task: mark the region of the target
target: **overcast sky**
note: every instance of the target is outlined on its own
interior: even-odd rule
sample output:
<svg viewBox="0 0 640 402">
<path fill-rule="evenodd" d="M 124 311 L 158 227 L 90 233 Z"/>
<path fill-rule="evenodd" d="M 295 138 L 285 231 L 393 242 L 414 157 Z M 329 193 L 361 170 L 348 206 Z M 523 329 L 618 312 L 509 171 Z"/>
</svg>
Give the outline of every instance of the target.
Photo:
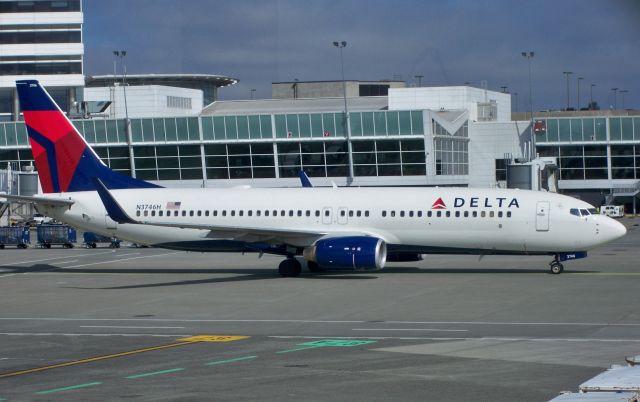
<svg viewBox="0 0 640 402">
<path fill-rule="evenodd" d="M 577 107 L 577 77 L 583 77 L 580 96 L 581 106 L 587 105 L 591 83 L 595 84 L 592 97 L 605 109 L 613 104 L 613 87 L 627 90 L 624 107 L 640 108 L 640 0 L 568 0 L 508 1 L 457 0 L 453 1 L 389 0 L 313 0 L 216 1 L 212 0 L 84 0 L 85 74 L 113 74 L 113 49 L 127 49 L 127 73 L 197 73 L 218 74 L 239 79 L 239 84 L 219 90 L 220 99 L 247 99 L 254 87 L 258 98 L 271 98 L 271 82 L 299 80 L 340 80 L 340 62 L 338 50 L 331 45 L 334 40 L 345 40 L 344 63 L 346 80 L 402 79 L 412 86 L 416 84 L 416 75 L 423 75 L 422 83 L 426 86 L 471 84 L 477 86 L 485 79 L 490 89 L 500 90 L 501 85 L 518 94 L 519 110 L 528 109 L 528 63 L 521 55 L 522 51 L 533 50 L 533 103 L 536 110 L 564 108 L 567 102 L 566 80 L 563 71 L 575 72 L 570 81 L 570 107 Z M 622 107 L 622 95 L 618 94 L 618 107 Z"/>
</svg>

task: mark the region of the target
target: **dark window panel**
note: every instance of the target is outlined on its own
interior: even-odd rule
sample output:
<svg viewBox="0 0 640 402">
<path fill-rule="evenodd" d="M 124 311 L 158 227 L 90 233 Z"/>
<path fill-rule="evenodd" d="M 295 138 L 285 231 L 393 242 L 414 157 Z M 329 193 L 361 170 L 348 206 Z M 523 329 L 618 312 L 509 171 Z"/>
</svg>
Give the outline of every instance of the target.
<svg viewBox="0 0 640 402">
<path fill-rule="evenodd" d="M 378 175 L 381 176 L 400 176 L 401 174 L 401 166 L 399 165 L 378 165 Z"/>
<path fill-rule="evenodd" d="M 377 170 L 375 165 L 355 165 L 354 168 L 354 175 L 357 176 L 376 176 L 377 174 Z"/>
<path fill-rule="evenodd" d="M 179 169 L 159 169 L 158 174 L 159 179 L 162 180 L 180 180 L 180 174 Z"/>
<path fill-rule="evenodd" d="M 348 170 L 347 166 L 327 166 L 327 177 L 342 177 L 347 176 L 348 172 Z"/>
<path fill-rule="evenodd" d="M 426 169 L 424 164 L 404 165 L 403 163 L 402 168 L 402 172 L 403 176 L 418 175 L 425 175 L 426 173 Z"/>
<path fill-rule="evenodd" d="M 226 168 L 221 168 L 223 169 L 218 168 L 220 169 L 207 169 L 207 175 L 208 179 L 227 179 L 229 178 L 228 171 Z"/>
<path fill-rule="evenodd" d="M 207 144 L 209 145 L 205 145 L 205 154 L 208 155 L 226 155 L 227 153 L 225 144 Z"/>
<path fill-rule="evenodd" d="M 235 179 L 252 178 L 252 173 L 251 168 L 232 168 L 234 167 L 230 168 L 230 177 L 231 179 Z"/>
<path fill-rule="evenodd" d="M 253 177 L 256 178 L 275 178 L 275 168 L 271 167 L 260 167 L 258 168 L 253 168 Z"/>
<path fill-rule="evenodd" d="M 585 179 L 607 179 L 608 177 L 607 169 L 585 169 Z"/>
<path fill-rule="evenodd" d="M 227 167 L 228 164 L 226 156 L 208 156 L 207 158 L 206 156 L 206 161 L 207 167 Z"/>
</svg>

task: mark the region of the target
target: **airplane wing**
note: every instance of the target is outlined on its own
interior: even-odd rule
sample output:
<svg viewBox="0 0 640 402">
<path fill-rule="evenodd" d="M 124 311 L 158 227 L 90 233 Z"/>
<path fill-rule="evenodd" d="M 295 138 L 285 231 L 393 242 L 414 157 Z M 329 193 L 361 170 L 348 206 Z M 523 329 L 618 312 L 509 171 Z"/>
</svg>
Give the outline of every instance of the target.
<svg viewBox="0 0 640 402">
<path fill-rule="evenodd" d="M 8 200 L 13 201 L 25 203 L 30 203 L 43 206 L 56 207 L 68 207 L 74 204 L 74 201 L 70 199 L 56 198 L 43 197 L 33 196 L 24 196 L 4 194 L 0 194 L 0 199 L 5 198 Z"/>
<path fill-rule="evenodd" d="M 375 234 L 360 232 L 331 232 L 295 229 L 289 228 L 262 228 L 235 226 L 215 225 L 204 223 L 151 222 L 142 220 L 137 220 L 128 215 L 102 182 L 101 180 L 96 178 L 94 182 L 99 195 L 111 219 L 121 224 L 134 224 L 165 227 L 208 230 L 212 233 L 208 237 L 225 238 L 250 242 L 281 242 L 291 244 L 310 244 L 321 238 L 329 236 L 339 236 L 360 235 L 382 237 Z"/>
</svg>

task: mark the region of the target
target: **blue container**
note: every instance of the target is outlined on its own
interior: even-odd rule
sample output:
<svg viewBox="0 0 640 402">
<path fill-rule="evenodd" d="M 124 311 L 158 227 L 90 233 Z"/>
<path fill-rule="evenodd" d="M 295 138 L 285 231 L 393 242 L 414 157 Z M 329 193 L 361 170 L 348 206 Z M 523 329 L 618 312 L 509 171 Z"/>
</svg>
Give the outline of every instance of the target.
<svg viewBox="0 0 640 402">
<path fill-rule="evenodd" d="M 27 248 L 27 245 L 30 244 L 30 230 L 28 226 L 9 226 L 5 227 L 0 227 L 0 249 L 1 249 L 8 245 L 14 245 L 18 248 Z"/>
<path fill-rule="evenodd" d="M 37 227 L 37 239 L 39 247 L 47 248 L 51 248 L 52 245 L 61 245 L 66 248 L 73 248 L 76 241 L 76 230 L 72 227 L 68 225 L 48 225 L 42 224 Z"/>
</svg>

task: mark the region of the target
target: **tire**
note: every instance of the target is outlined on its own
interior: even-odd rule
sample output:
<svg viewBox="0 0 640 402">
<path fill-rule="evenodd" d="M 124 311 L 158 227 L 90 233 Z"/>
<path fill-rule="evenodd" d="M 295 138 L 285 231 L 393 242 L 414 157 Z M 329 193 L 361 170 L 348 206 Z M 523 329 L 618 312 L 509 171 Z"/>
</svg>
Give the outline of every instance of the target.
<svg viewBox="0 0 640 402">
<path fill-rule="evenodd" d="M 292 258 L 288 258 L 280 263 L 278 268 L 279 274 L 283 277 L 296 277 L 300 275 L 301 271 L 301 265 L 296 259 Z"/>
<path fill-rule="evenodd" d="M 550 270 L 551 274 L 557 275 L 562 273 L 563 271 L 563 266 L 562 264 L 558 262 L 555 262 L 550 265 Z"/>
</svg>

